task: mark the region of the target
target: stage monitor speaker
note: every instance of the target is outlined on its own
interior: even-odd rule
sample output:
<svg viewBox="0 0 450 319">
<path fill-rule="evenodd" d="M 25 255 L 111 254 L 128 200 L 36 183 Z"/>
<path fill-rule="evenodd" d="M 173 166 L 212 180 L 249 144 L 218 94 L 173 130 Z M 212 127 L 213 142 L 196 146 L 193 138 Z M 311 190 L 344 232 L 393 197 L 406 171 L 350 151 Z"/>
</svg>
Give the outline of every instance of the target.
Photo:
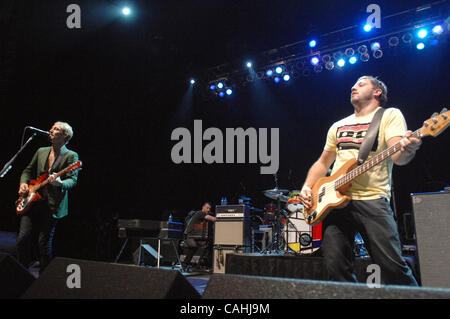
<svg viewBox="0 0 450 319">
<path fill-rule="evenodd" d="M 450 261 L 450 192 L 433 193 L 411 194 L 413 207 L 413 215 L 415 228 L 421 285 L 431 287 L 441 287 L 450 288 L 450 277 L 449 273 Z"/>
<path fill-rule="evenodd" d="M 201 296 L 179 271 L 119 264 L 82 260 L 63 258 L 55 258 L 36 281 L 25 291 L 21 298 L 26 299 L 143 299 L 197 299 Z"/>
<path fill-rule="evenodd" d="M 33 275 L 28 272 L 15 258 L 8 254 L 0 253 L 0 299 L 12 299 L 17 298 L 32 284 L 35 279 Z"/>
<path fill-rule="evenodd" d="M 382 286 L 378 288 L 370 288 L 365 284 L 343 283 L 327 281 L 295 279 L 287 279 L 237 275 L 219 274 L 213 274 L 209 281 L 202 297 L 204 299 L 232 299 L 236 300 L 243 299 L 427 299 L 431 298 L 435 299 L 440 298 L 446 299 L 450 298 L 450 289 L 440 288 L 406 287 L 408 286 Z"/>
</svg>

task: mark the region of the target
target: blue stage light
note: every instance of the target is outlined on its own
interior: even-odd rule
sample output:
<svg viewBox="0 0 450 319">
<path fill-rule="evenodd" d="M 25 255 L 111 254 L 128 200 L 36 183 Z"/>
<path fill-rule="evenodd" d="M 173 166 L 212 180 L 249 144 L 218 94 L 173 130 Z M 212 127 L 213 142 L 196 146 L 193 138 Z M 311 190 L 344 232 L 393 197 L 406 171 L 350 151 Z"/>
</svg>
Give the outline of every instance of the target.
<svg viewBox="0 0 450 319">
<path fill-rule="evenodd" d="M 425 47 L 424 43 L 420 42 L 422 43 L 418 43 L 416 46 L 417 49 L 420 50 L 424 49 Z"/>
<path fill-rule="evenodd" d="M 252 67 L 252 63 L 250 61 L 246 63 L 247 68 L 251 68 Z"/>
<path fill-rule="evenodd" d="M 428 31 L 425 29 L 420 29 L 417 34 L 418 37 L 422 39 L 426 37 L 428 35 Z"/>
<path fill-rule="evenodd" d="M 271 77 L 273 75 L 273 71 L 270 69 L 266 71 L 266 75 L 267 77 Z"/>
<path fill-rule="evenodd" d="M 219 92 L 218 96 L 219 94 L 219 97 L 223 98 L 225 94 L 222 90 L 221 92 Z"/>
<path fill-rule="evenodd" d="M 195 84 L 195 79 L 191 79 L 190 82 L 192 85 Z"/>
<path fill-rule="evenodd" d="M 280 81 L 280 77 L 276 76 L 275 78 L 274 76 L 274 81 L 275 83 L 279 83 Z"/>
<path fill-rule="evenodd" d="M 131 14 L 131 9 L 129 7 L 126 7 L 122 8 L 122 13 L 123 15 L 127 15 Z"/>
<path fill-rule="evenodd" d="M 217 87 L 213 84 L 210 85 L 210 90 L 215 90 L 216 88 Z"/>
<path fill-rule="evenodd" d="M 311 64 L 313 65 L 317 65 L 319 62 L 319 58 L 316 56 L 315 56 L 311 58 Z"/>
<path fill-rule="evenodd" d="M 231 95 L 233 93 L 232 89 L 228 88 L 226 91 L 226 93 L 227 95 Z"/>
<path fill-rule="evenodd" d="M 365 24 L 363 28 L 365 32 L 367 32 L 371 31 L 372 28 L 369 24 Z"/>
<path fill-rule="evenodd" d="M 222 82 L 218 82 L 217 84 L 217 88 L 220 89 L 221 89 L 225 86 L 224 85 Z"/>
<path fill-rule="evenodd" d="M 433 27 L 432 32 L 433 30 L 433 33 L 437 34 L 441 34 L 443 33 L 443 29 L 441 25 L 435 25 L 437 26 Z"/>
<path fill-rule="evenodd" d="M 380 49 L 381 46 L 379 42 L 373 42 L 371 45 L 371 49 L 372 51 L 376 51 L 376 50 Z"/>
<path fill-rule="evenodd" d="M 283 72 L 283 68 L 281 66 L 277 66 L 279 67 L 276 67 L 275 72 L 279 74 L 281 74 Z"/>
<path fill-rule="evenodd" d="M 349 63 L 351 64 L 355 64 L 357 61 L 357 57 L 355 56 L 353 56 L 349 58 Z"/>
<path fill-rule="evenodd" d="M 290 80 L 290 75 L 289 74 L 285 74 L 283 77 L 283 80 L 286 82 Z"/>
<path fill-rule="evenodd" d="M 345 64 L 345 60 L 341 58 L 341 60 L 340 58 L 337 62 L 337 64 L 339 67 L 343 67 Z"/>
<path fill-rule="evenodd" d="M 317 41 L 315 40 L 311 40 L 309 43 L 309 47 L 313 48 L 317 45 Z"/>
</svg>

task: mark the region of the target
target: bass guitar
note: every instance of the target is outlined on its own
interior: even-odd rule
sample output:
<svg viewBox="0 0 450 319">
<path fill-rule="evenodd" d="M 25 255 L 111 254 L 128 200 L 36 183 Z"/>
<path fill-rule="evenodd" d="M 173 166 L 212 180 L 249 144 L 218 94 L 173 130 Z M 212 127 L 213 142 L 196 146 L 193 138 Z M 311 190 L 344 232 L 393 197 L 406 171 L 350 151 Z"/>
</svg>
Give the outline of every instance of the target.
<svg viewBox="0 0 450 319">
<path fill-rule="evenodd" d="M 332 210 L 345 207 L 352 198 L 344 193 L 351 187 L 351 183 L 354 179 L 393 155 L 401 150 L 401 144 L 398 142 L 385 150 L 374 156 L 369 160 L 359 166 L 356 158 L 347 161 L 343 166 L 330 176 L 321 178 L 316 182 L 312 188 L 312 192 L 311 206 L 309 210 L 304 209 L 303 213 L 307 224 L 315 225 L 321 222 Z M 434 113 L 430 119 L 426 120 L 421 128 L 412 133 L 412 136 L 418 137 L 433 136 L 437 136 L 449 126 L 450 122 L 450 111 L 444 108 L 440 114 Z"/>
<path fill-rule="evenodd" d="M 29 210 L 33 203 L 37 201 L 42 199 L 42 195 L 38 194 L 38 190 L 45 186 L 49 183 L 48 179 L 49 175 L 45 173 L 35 180 L 30 180 L 28 187 L 28 192 L 25 196 L 21 196 L 15 203 L 16 207 L 16 212 L 19 216 Z M 56 178 L 64 174 L 75 170 L 81 168 L 82 164 L 80 160 L 67 167 L 56 174 Z"/>
</svg>

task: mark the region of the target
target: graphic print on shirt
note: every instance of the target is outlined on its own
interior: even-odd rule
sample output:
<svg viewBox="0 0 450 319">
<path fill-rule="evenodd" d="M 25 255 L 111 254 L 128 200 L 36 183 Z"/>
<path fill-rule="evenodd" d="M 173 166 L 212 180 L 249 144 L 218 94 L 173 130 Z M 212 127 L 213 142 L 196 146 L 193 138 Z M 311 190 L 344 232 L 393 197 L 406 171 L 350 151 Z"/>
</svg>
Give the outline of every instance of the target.
<svg viewBox="0 0 450 319">
<path fill-rule="evenodd" d="M 347 150 L 354 149 L 359 150 L 359 149 L 364 138 L 371 123 L 366 123 L 368 124 L 364 124 L 346 125 L 342 126 L 337 129 L 337 144 L 338 150 Z M 371 151 L 376 151 L 378 144 L 378 132 L 375 141 Z"/>
</svg>

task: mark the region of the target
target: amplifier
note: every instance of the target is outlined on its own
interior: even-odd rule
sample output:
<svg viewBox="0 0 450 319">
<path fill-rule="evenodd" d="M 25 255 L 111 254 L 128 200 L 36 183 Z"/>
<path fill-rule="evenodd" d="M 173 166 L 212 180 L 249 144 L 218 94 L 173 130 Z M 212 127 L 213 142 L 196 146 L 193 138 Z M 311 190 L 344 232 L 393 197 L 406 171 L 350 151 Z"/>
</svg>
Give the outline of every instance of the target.
<svg viewBox="0 0 450 319">
<path fill-rule="evenodd" d="M 236 247 L 220 246 L 214 246 L 213 263 L 213 272 L 216 273 L 220 273 L 224 274 L 226 269 L 226 258 L 227 254 L 236 253 L 243 253 L 248 251 L 243 247 L 235 246 Z"/>
<path fill-rule="evenodd" d="M 417 251 L 419 262 L 419 266 L 422 286 L 450 288 L 450 277 L 448 274 L 450 262 L 450 197 L 450 192 L 443 192 L 411 194 L 417 245 Z"/>
<path fill-rule="evenodd" d="M 250 215 L 248 206 L 242 205 L 218 205 L 216 208 L 216 218 L 214 234 L 214 245 L 235 246 L 250 246 L 250 239 L 251 235 L 250 228 L 251 225 L 250 220 Z"/>
</svg>

